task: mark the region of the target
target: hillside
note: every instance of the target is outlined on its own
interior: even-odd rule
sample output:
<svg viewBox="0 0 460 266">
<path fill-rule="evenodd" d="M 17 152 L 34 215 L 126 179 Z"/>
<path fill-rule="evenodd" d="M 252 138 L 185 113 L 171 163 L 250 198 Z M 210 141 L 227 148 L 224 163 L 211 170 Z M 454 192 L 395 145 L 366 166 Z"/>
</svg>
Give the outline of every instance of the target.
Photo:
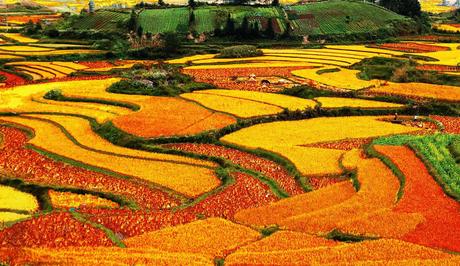
<svg viewBox="0 0 460 266">
<path fill-rule="evenodd" d="M 408 19 L 375 5 L 361 2 L 337 0 L 325 2 L 277 7 L 268 6 L 264 7 L 240 6 L 202 6 L 192 9 L 185 7 L 173 7 L 169 8 L 140 10 L 137 19 L 138 26 L 142 27 L 144 33 L 148 32 L 154 34 L 168 32 L 186 33 L 192 31 L 199 33 L 210 33 L 224 29 L 230 16 L 237 30 L 242 24 L 245 17 L 251 28 L 256 28 L 261 32 L 265 32 L 270 26 L 276 34 L 280 35 L 285 33 L 289 28 L 290 35 L 301 36 L 308 35 L 313 36 L 363 34 L 373 34 L 385 32 L 391 34 L 409 22 Z M 93 14 L 82 15 L 72 23 L 72 28 L 82 30 L 86 29 L 105 30 L 113 30 L 129 18 L 129 13 L 119 13 L 112 11 L 101 10 Z"/>
</svg>

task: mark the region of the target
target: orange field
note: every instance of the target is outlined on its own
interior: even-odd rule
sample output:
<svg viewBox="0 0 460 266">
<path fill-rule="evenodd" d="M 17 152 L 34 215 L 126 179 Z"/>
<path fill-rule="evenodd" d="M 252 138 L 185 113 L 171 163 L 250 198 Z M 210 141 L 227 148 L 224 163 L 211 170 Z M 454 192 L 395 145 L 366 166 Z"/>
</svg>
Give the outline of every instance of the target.
<svg viewBox="0 0 460 266">
<path fill-rule="evenodd" d="M 120 116 L 114 119 L 113 122 L 117 127 L 131 134 L 147 138 L 164 136 L 179 135 L 187 135 L 199 133 L 203 131 L 218 129 L 227 126 L 236 122 L 236 119 L 228 115 L 206 109 L 196 104 L 185 101 L 180 99 L 155 97 L 144 102 L 145 107 L 138 112 L 126 115 Z"/>
</svg>

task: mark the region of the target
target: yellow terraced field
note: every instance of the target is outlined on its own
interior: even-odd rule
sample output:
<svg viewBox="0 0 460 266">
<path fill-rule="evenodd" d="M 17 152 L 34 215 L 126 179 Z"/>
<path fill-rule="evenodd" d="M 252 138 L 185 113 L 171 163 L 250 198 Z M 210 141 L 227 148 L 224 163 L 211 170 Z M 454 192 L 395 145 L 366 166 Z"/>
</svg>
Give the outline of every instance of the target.
<svg viewBox="0 0 460 266">
<path fill-rule="evenodd" d="M 299 170 L 304 174 L 308 175 L 323 174 L 336 174 L 342 172 L 337 161 L 344 152 L 339 150 L 307 147 L 301 145 L 341 140 L 352 138 L 365 138 L 417 131 L 419 129 L 378 121 L 378 117 L 337 117 L 335 118 L 318 118 L 296 121 L 291 121 L 277 122 L 261 124 L 246 128 L 225 136 L 221 139 L 222 141 L 251 148 L 260 148 L 275 152 L 287 158 L 294 163 Z"/>
<path fill-rule="evenodd" d="M 404 105 L 392 103 L 377 101 L 360 99 L 350 98 L 326 97 L 319 97 L 314 99 L 320 103 L 321 103 L 321 107 L 326 108 L 340 108 L 344 107 L 372 109 L 373 108 L 400 108 L 404 107 Z"/>
<path fill-rule="evenodd" d="M 54 49 L 39 47 L 29 46 L 25 46 L 0 46 L 0 51 L 13 52 L 47 52 L 54 51 Z"/>
<path fill-rule="evenodd" d="M 18 86 L 6 91 L 2 92 L 2 96 L 0 99 L 0 111 L 9 112 L 9 111 L 22 112 L 55 112 L 77 114 L 85 115 L 91 117 L 96 118 L 100 123 L 114 118 L 119 114 L 128 114 L 126 108 L 87 103 L 76 103 L 48 101 L 42 98 L 47 92 L 54 89 L 58 89 L 67 95 L 71 92 L 76 94 L 77 96 L 100 97 L 107 99 L 126 101 L 125 98 L 134 99 L 145 99 L 140 96 L 129 97 L 118 94 L 111 94 L 105 91 L 108 86 L 120 79 L 114 78 L 100 80 L 89 80 L 58 82 Z"/>
<path fill-rule="evenodd" d="M 0 223 L 16 221 L 17 220 L 24 219 L 30 217 L 30 215 L 24 214 L 20 214 L 12 212 L 0 212 Z"/>
<path fill-rule="evenodd" d="M 308 69 L 298 70 L 292 71 L 292 74 L 299 77 L 318 82 L 318 83 L 343 89 L 352 90 L 358 90 L 367 88 L 372 87 L 378 87 L 382 82 L 377 80 L 373 80 L 369 81 L 359 79 L 357 75 L 360 71 L 356 70 L 352 70 L 341 68 L 340 67 L 340 71 L 318 74 L 319 69 Z"/>
<path fill-rule="evenodd" d="M 8 209 L 17 210 L 30 211 L 34 211 L 38 209 L 38 203 L 36 199 L 33 195 L 23 192 L 11 187 L 0 185 L 0 209 Z"/>
<path fill-rule="evenodd" d="M 201 165 L 201 161 L 196 161 L 196 164 L 183 163 L 184 158 L 176 155 L 177 160 L 169 160 L 175 156 L 168 155 L 156 154 L 158 159 L 153 159 L 133 158 L 129 156 L 120 156 L 116 154 L 106 154 L 86 149 L 76 145 L 63 133 L 59 127 L 47 121 L 43 121 L 18 117 L 1 117 L 3 121 L 11 122 L 23 125 L 34 129 L 35 133 L 35 137 L 28 142 L 31 144 L 42 149 L 59 155 L 65 157 L 98 167 L 111 170 L 126 175 L 153 182 L 189 196 L 194 197 L 211 190 L 217 187 L 220 183 L 215 175 L 213 170 Z M 85 139 L 89 137 L 85 135 L 81 136 L 75 135 L 77 139 Z M 108 141 L 107 143 L 108 148 L 110 148 Z"/>
<path fill-rule="evenodd" d="M 312 66 L 321 66 L 321 64 L 316 64 L 304 62 L 292 62 L 272 61 L 265 61 L 261 62 L 247 62 L 243 64 L 243 63 L 228 64 L 214 65 L 198 65 L 190 66 L 183 69 L 229 69 L 250 68 L 273 67 L 292 67 L 303 66 L 307 67 Z"/>
<path fill-rule="evenodd" d="M 340 224 L 354 219 L 359 215 L 365 215 L 380 209 L 393 207 L 396 202 L 399 188 L 399 180 L 388 167 L 387 167 L 378 159 L 368 159 L 359 161 L 357 167 L 358 175 L 357 177 L 360 183 L 360 190 L 351 198 L 338 204 L 325 208 L 286 218 L 279 223 L 282 227 L 291 230 L 317 234 L 326 234 L 334 229 Z"/>
<path fill-rule="evenodd" d="M 47 71 L 37 68 L 33 68 L 26 66 L 17 66 L 16 68 L 20 71 L 24 72 L 26 74 L 30 73 L 33 79 L 33 80 L 48 79 L 52 79 L 56 77 L 56 75 Z"/>
<path fill-rule="evenodd" d="M 5 36 L 7 38 L 12 39 L 19 42 L 24 43 L 34 43 L 39 41 L 39 40 L 23 36 L 21 34 L 17 33 L 1 33 L 1 35 Z"/>
<path fill-rule="evenodd" d="M 268 115 L 273 115 L 279 113 L 283 111 L 283 109 L 277 106 L 254 101 L 236 98 L 227 97 L 218 95 L 208 94 L 204 94 L 197 92 L 189 93 L 181 94 L 181 97 L 187 99 L 197 102 L 210 109 L 227 113 L 243 118 L 247 118 Z"/>
<path fill-rule="evenodd" d="M 313 108 L 316 106 L 316 102 L 307 99 L 303 99 L 295 97 L 285 95 L 269 93 L 251 91 L 231 90 L 214 89 L 212 90 L 202 90 L 195 92 L 202 94 L 209 94 L 218 95 L 235 98 L 244 99 L 265 103 L 275 105 L 292 111 L 299 110 L 303 110 L 307 108 Z"/>
</svg>

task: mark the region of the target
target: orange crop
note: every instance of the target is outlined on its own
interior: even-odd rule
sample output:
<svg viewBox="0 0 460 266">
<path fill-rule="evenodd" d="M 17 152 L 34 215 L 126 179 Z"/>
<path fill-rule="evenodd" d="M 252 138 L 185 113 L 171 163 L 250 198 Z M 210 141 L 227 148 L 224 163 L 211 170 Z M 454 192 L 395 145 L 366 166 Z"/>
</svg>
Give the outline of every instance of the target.
<svg viewBox="0 0 460 266">
<path fill-rule="evenodd" d="M 219 129 L 228 125 L 235 123 L 236 119 L 230 116 L 220 113 L 211 111 L 193 103 L 181 99 L 168 97 L 150 97 L 143 103 L 144 107 L 140 111 L 118 117 L 113 120 L 115 126 L 131 134 L 147 138 L 154 137 L 177 135 L 186 135 L 195 134 L 208 130 Z"/>
<path fill-rule="evenodd" d="M 211 219 L 201 220 L 184 225 L 180 225 L 175 227 L 171 227 L 127 239 L 124 241 L 128 247 L 143 247 L 154 248 L 170 252 L 178 252 L 197 253 L 205 255 L 211 255 L 215 257 L 220 257 L 237 248 L 250 242 L 256 241 L 261 237 L 260 233 L 247 227 L 236 224 L 224 219 L 218 218 L 209 218 Z"/>
<path fill-rule="evenodd" d="M 447 196 L 429 173 L 426 167 L 413 151 L 406 147 L 400 146 L 375 146 L 375 149 L 391 159 L 406 177 L 406 184 L 404 190 L 404 195 L 394 210 L 403 213 L 417 212 L 422 214 L 425 218 L 425 222 L 417 226 L 416 229 L 402 238 L 404 240 L 428 246 L 460 252 L 460 230 L 456 230 L 460 227 L 460 204 Z"/>
<path fill-rule="evenodd" d="M 344 201 L 353 196 L 355 192 L 350 182 L 343 182 L 319 190 L 285 199 L 261 207 L 243 210 L 239 212 L 235 215 L 235 219 L 239 222 L 258 226 L 269 225 L 278 223 L 286 218 L 307 212 L 329 207 Z"/>
</svg>

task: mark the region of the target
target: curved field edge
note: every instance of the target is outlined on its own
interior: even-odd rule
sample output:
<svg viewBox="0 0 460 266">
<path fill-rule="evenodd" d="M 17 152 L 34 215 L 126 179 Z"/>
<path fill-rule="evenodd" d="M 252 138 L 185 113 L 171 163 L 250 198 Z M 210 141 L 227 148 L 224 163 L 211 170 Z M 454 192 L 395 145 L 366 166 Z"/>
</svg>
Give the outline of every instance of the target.
<svg viewBox="0 0 460 266">
<path fill-rule="evenodd" d="M 454 141 L 458 141 L 460 136 L 448 134 L 437 134 L 439 135 L 419 136 L 403 135 L 381 138 L 373 141 L 372 145 L 406 145 L 413 150 L 426 166 L 429 172 L 447 195 L 460 202 L 460 179 L 458 179 L 460 172 L 460 167 L 456 162 L 453 156 L 449 151 L 449 145 Z"/>
</svg>

